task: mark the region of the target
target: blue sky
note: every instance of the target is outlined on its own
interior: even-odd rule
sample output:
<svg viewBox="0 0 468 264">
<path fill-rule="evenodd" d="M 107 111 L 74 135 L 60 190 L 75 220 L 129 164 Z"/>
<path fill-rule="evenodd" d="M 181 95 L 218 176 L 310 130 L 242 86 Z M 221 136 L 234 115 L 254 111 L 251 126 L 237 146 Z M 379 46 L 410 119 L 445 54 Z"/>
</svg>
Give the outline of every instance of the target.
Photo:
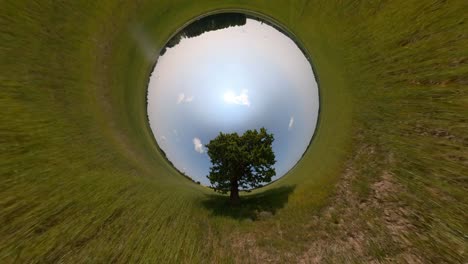
<svg viewBox="0 0 468 264">
<path fill-rule="evenodd" d="M 148 93 L 148 112 L 150 124 L 157 142 L 177 168 L 205 185 L 209 185 L 207 178 L 211 164 L 204 145 L 214 138 L 221 132 L 236 132 L 240 134 L 249 129 L 257 129 L 264 127 L 276 137 L 273 146 L 277 162 L 275 166 L 277 174 L 274 179 L 282 176 L 296 164 L 308 146 L 316 126 L 319 105 L 317 85 L 310 64 L 293 41 L 272 27 L 254 20 L 248 19 L 246 25 L 208 32 L 194 38 L 183 40 L 160 57 L 150 78 Z"/>
</svg>

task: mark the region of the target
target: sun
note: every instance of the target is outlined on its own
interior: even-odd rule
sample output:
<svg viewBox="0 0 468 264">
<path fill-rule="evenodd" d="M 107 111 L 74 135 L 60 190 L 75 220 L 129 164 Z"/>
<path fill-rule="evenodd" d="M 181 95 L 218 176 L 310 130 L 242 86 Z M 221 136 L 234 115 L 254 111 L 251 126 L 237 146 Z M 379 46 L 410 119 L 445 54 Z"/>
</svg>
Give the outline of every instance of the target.
<svg viewBox="0 0 468 264">
<path fill-rule="evenodd" d="M 225 92 L 223 97 L 225 102 L 228 103 L 233 103 L 235 101 L 235 97 L 236 97 L 234 93 L 232 91 L 228 91 L 226 92 Z"/>
</svg>

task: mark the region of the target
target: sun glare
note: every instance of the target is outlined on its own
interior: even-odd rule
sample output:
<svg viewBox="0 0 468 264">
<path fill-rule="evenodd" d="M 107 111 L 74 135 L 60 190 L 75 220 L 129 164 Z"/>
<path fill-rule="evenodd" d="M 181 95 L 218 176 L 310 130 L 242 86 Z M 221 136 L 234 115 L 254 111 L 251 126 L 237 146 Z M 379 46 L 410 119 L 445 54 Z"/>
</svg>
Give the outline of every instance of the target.
<svg viewBox="0 0 468 264">
<path fill-rule="evenodd" d="M 235 101 L 235 96 L 233 92 L 232 91 L 228 91 L 224 93 L 224 99 L 225 103 L 231 103 Z"/>
<path fill-rule="evenodd" d="M 306 149 L 314 132 L 318 113 L 318 91 L 311 65 L 301 50 L 292 39 L 273 27 L 258 20 L 246 17 L 244 25 L 234 26 L 230 24 L 238 23 L 227 16 L 217 19 L 215 24 L 223 29 L 213 30 L 213 22 L 207 22 L 206 27 L 195 23 L 194 28 L 201 26 L 199 30 L 188 29 L 179 34 L 165 46 L 166 52 L 162 52 L 154 69 L 148 85 L 148 113 L 150 124 L 158 144 L 167 155 L 168 160 L 178 169 L 202 184 L 209 185 L 210 181 L 207 177 L 211 163 L 205 146 L 221 132 L 242 134 L 248 130 L 264 127 L 275 136 L 273 150 L 278 161 L 275 165 L 277 175 L 275 179 L 281 177 L 295 165 Z M 186 37 L 184 32 L 202 32 L 200 36 Z"/>
<path fill-rule="evenodd" d="M 237 94 L 230 90 L 228 91 L 224 94 L 224 99 L 225 103 L 238 105 L 250 107 L 250 102 L 247 89 L 243 89 L 240 93 L 241 94 Z"/>
</svg>

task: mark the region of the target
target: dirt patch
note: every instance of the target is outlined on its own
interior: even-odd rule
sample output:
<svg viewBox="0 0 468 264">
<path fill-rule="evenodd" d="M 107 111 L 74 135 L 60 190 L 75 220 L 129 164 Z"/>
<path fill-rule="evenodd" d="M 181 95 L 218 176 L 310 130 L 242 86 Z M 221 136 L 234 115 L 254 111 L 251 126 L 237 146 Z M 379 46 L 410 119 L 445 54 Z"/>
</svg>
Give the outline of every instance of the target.
<svg viewBox="0 0 468 264">
<path fill-rule="evenodd" d="M 297 226 L 282 227 L 275 218 L 258 222 L 263 224 L 257 226 L 248 232 L 238 232 L 231 234 L 228 245 L 224 244 L 217 250 L 221 250 L 220 255 L 234 259 L 236 263 L 423 263 L 424 257 L 411 242 L 408 238 L 418 231 L 411 221 L 413 213 L 409 205 L 404 204 L 400 198 L 408 191 L 387 168 L 395 167 L 394 160 L 391 154 L 382 155 L 381 151 L 369 145 L 365 145 L 360 149 L 355 151 L 355 155 L 348 162 L 340 180 L 336 187 L 335 195 L 331 197 L 328 205 L 319 212 L 309 216 L 309 220 L 301 223 Z M 228 252 L 221 251 L 227 246 L 232 249 Z M 360 189 L 364 185 L 365 192 Z M 277 229 L 273 227 L 276 223 Z"/>
<path fill-rule="evenodd" d="M 370 202 L 371 202 L 370 206 L 374 208 L 383 210 L 383 220 L 388 230 L 395 240 L 407 246 L 411 246 L 411 243 L 405 238 L 408 233 L 415 229 L 415 228 L 408 219 L 410 215 L 410 209 L 406 206 L 399 204 L 397 194 L 403 191 L 403 187 L 395 183 L 391 174 L 386 171 L 381 178 L 382 179 L 372 185 L 373 193 L 373 197 Z"/>
<path fill-rule="evenodd" d="M 353 167 L 356 157 L 349 161 L 341 180 L 338 184 L 336 194 L 329 206 L 323 210 L 321 214 L 311 221 L 308 228 L 312 230 L 321 230 L 314 233 L 315 237 L 311 239 L 312 242 L 302 256 L 297 259 L 297 263 L 320 263 L 324 262 L 347 263 L 355 262 L 378 263 L 422 263 L 421 257 L 411 246 L 410 241 L 406 238 L 415 228 L 408 219 L 411 214 L 410 209 L 399 201 L 398 195 L 406 190 L 398 184 L 393 175 L 387 171 L 381 171 L 377 179 L 369 184 L 369 194 L 364 200 L 353 188 L 353 184 L 360 179 L 360 172 Z M 376 150 L 371 147 L 361 149 L 356 156 L 373 155 Z M 392 162 L 391 154 L 387 158 L 388 162 Z"/>
<path fill-rule="evenodd" d="M 354 252 L 353 255 L 358 258 L 364 256 L 365 239 L 365 234 L 359 226 L 359 224 L 353 216 L 360 208 L 359 200 L 351 190 L 351 183 L 353 175 L 352 169 L 348 167 L 345 172 L 340 183 L 337 187 L 337 192 L 330 206 L 325 209 L 319 217 L 314 219 L 308 229 L 323 230 L 318 233 L 318 237 L 312 243 L 307 251 L 298 259 L 298 263 L 321 263 L 325 260 L 330 260 L 330 256 L 337 256 L 342 255 L 346 252 Z"/>
</svg>

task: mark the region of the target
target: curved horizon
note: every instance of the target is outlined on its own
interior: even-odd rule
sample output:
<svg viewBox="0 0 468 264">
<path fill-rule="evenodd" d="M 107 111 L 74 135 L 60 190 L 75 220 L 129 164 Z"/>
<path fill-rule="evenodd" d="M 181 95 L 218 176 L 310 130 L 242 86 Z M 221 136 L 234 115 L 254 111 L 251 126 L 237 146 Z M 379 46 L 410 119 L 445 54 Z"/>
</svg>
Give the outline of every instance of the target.
<svg viewBox="0 0 468 264">
<path fill-rule="evenodd" d="M 196 181 L 209 185 L 206 178 L 210 164 L 203 147 L 220 132 L 233 132 L 242 133 L 249 129 L 267 128 L 275 137 L 273 148 L 277 159 L 275 180 L 287 173 L 299 160 L 309 145 L 317 123 L 319 105 L 318 88 L 311 65 L 301 50 L 293 40 L 268 24 L 249 18 L 244 26 L 238 26 L 207 32 L 192 38 L 183 38 L 176 46 L 167 49 L 159 59 L 150 78 L 148 93 L 148 115 L 151 128 L 158 144 L 176 168 Z"/>
</svg>

